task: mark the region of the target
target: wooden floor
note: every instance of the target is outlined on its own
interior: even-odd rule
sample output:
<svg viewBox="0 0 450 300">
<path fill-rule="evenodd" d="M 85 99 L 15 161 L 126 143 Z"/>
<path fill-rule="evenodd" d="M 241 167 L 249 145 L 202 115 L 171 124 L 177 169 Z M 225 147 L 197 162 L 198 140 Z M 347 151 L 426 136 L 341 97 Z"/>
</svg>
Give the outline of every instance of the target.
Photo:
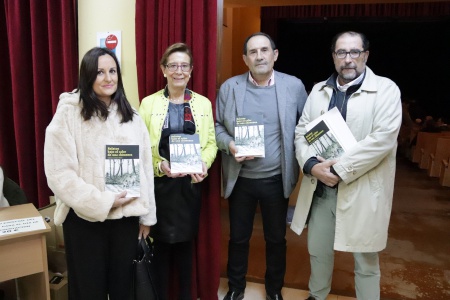
<svg viewBox="0 0 450 300">
<path fill-rule="evenodd" d="M 394 299 L 450 299 L 450 188 L 440 186 L 437 179 L 428 177 L 425 170 L 419 169 L 417 165 L 404 158 L 398 158 L 393 207 L 389 232 L 388 247 L 380 253 L 381 281 L 381 295 L 383 300 Z M 286 300 L 304 298 L 285 293 L 291 289 L 307 291 L 310 267 L 306 244 L 306 233 L 299 237 L 288 228 L 287 237 L 287 270 L 285 278 L 285 288 L 282 292 Z M 350 253 L 336 252 L 332 288 L 331 294 L 350 297 L 355 297 L 353 275 L 353 258 Z M 264 241 L 260 214 L 256 214 L 254 228 L 251 244 L 249 267 L 247 279 L 249 282 L 264 283 L 265 261 Z M 227 203 L 223 199 L 222 206 L 222 247 L 221 270 L 222 277 L 226 277 L 227 246 L 229 233 L 229 227 Z M 263 298 L 245 298 L 248 299 L 264 299 L 264 292 L 263 285 L 256 285 L 256 290 L 261 289 Z M 222 280 L 221 289 L 224 284 L 226 289 L 226 280 Z"/>
</svg>

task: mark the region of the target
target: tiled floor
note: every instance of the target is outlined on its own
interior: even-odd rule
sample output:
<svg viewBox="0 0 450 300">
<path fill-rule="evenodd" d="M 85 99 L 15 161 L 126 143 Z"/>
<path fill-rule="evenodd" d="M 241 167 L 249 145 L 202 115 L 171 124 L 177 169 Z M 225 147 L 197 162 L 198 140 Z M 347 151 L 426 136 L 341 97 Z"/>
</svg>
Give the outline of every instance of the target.
<svg viewBox="0 0 450 300">
<path fill-rule="evenodd" d="M 264 285 L 258 283 L 248 282 L 247 287 L 245 291 L 245 295 L 244 300 L 265 300 L 265 292 Z M 285 300 L 300 300 L 308 298 L 308 292 L 303 290 L 296 289 L 290 288 L 283 288 L 282 295 Z M 222 300 L 228 290 L 227 279 L 221 278 L 219 290 L 218 295 L 219 300 Z M 326 300 L 353 300 L 356 298 L 347 297 L 343 296 L 329 295 Z"/>
</svg>

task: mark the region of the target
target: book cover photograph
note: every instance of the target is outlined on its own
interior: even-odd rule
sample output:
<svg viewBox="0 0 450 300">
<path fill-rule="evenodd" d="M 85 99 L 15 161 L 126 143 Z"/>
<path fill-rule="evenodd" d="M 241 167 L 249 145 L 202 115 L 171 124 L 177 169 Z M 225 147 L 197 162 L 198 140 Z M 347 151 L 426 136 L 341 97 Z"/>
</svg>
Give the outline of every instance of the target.
<svg viewBox="0 0 450 300">
<path fill-rule="evenodd" d="M 326 159 L 331 159 L 339 157 L 344 151 L 344 150 L 336 138 L 333 134 L 329 129 L 323 120 L 322 120 L 311 130 L 305 134 L 305 138 L 308 143 L 313 149 L 315 156 L 320 156 Z"/>
<path fill-rule="evenodd" d="M 340 157 L 343 153 L 357 143 L 357 142 L 344 120 L 339 110 L 335 107 L 312 122 L 306 125 L 305 139 L 310 146 L 311 155 L 316 156 L 320 156 L 326 159 L 332 159 Z"/>
<path fill-rule="evenodd" d="M 199 134 L 183 134 L 171 134 L 169 138 L 170 158 L 170 163 L 171 173 L 176 174 L 198 174 L 203 172 L 203 167 L 201 157 L 201 151 L 199 138 Z"/>
<path fill-rule="evenodd" d="M 265 157 L 264 131 L 263 116 L 256 114 L 254 115 L 240 116 L 236 117 L 235 136 L 235 144 L 238 151 L 235 155 L 235 157 L 251 156 L 258 157 Z"/>
<path fill-rule="evenodd" d="M 127 191 L 126 197 L 140 197 L 140 188 L 139 165 L 139 145 L 106 145 L 105 174 L 105 190 L 110 192 L 119 193 L 125 190 Z"/>
</svg>

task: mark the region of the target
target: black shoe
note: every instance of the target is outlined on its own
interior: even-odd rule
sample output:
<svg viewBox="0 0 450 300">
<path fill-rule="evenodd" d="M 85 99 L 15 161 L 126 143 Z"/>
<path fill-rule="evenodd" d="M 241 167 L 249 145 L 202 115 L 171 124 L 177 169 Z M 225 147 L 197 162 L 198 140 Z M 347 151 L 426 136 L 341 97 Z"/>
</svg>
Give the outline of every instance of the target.
<svg viewBox="0 0 450 300">
<path fill-rule="evenodd" d="M 283 300 L 283 298 L 281 294 L 282 293 L 278 293 L 274 294 L 269 294 L 271 295 L 267 294 L 266 296 L 266 300 Z"/>
<path fill-rule="evenodd" d="M 244 291 L 229 290 L 225 297 L 224 296 L 223 300 L 242 300 L 244 297 Z"/>
<path fill-rule="evenodd" d="M 304 300 L 316 300 L 315 297 L 311 296 L 310 296 L 306 299 Z"/>
</svg>

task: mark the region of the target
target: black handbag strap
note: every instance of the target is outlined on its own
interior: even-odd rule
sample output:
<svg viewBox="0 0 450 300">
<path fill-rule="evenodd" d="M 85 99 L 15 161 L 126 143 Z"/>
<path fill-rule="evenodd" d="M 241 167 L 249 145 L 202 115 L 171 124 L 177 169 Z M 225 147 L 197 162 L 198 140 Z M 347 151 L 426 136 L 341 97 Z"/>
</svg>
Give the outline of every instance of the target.
<svg viewBox="0 0 450 300">
<path fill-rule="evenodd" d="M 143 259 L 145 257 L 149 260 L 151 261 L 153 256 L 153 249 L 152 242 L 149 237 L 144 238 L 146 239 L 139 239 L 137 247 L 138 247 L 137 256 L 139 260 Z"/>
</svg>

